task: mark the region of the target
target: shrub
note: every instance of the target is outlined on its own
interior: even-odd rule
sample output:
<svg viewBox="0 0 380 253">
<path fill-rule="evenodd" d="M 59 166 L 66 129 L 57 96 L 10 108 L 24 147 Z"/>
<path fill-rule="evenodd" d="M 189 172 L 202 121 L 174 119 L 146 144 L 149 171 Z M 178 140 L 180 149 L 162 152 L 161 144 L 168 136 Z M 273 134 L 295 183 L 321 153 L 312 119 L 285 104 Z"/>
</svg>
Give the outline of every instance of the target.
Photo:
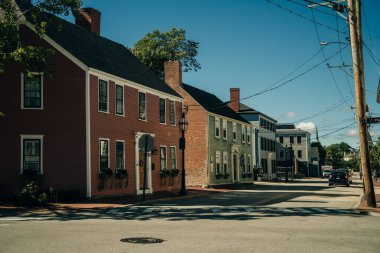
<svg viewBox="0 0 380 253">
<path fill-rule="evenodd" d="M 31 182 L 26 185 L 20 192 L 16 193 L 15 205 L 16 204 L 22 206 L 29 206 L 27 207 L 34 206 L 42 206 L 47 204 L 47 194 L 45 193 L 39 193 L 37 185 L 33 182 Z"/>
</svg>

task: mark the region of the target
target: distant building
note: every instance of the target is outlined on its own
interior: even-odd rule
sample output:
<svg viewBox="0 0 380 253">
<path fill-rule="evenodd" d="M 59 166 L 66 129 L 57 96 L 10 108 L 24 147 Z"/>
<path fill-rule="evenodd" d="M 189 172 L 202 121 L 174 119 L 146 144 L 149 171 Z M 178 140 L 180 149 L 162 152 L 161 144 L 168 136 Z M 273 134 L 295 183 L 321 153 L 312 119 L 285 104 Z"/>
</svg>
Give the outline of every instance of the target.
<svg viewBox="0 0 380 253">
<path fill-rule="evenodd" d="M 310 133 L 301 129 L 295 127 L 294 124 L 284 124 L 282 123 L 277 125 L 276 137 L 277 141 L 277 157 L 278 165 L 285 167 L 287 161 L 292 160 L 293 155 L 293 168 L 292 173 L 296 175 L 303 175 L 308 176 L 310 175 L 311 157 L 311 150 Z"/>
</svg>

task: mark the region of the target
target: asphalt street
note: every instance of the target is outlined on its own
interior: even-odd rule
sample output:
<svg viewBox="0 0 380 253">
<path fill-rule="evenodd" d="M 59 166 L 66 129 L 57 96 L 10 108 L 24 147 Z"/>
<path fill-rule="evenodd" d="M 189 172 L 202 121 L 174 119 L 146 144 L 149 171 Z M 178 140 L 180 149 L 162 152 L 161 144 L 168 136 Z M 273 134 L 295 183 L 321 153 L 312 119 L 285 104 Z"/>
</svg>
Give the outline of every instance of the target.
<svg viewBox="0 0 380 253">
<path fill-rule="evenodd" d="M 109 209 L 93 209 L 79 212 L 75 210 L 19 216 L 0 215 L 0 252 L 236 252 L 379 252 L 380 244 L 378 237 L 380 230 L 380 217 L 370 215 L 355 210 L 363 189 L 357 180 L 351 187 L 327 187 L 327 180 L 315 179 L 307 179 L 288 184 L 259 182 L 255 186 L 237 190 L 232 190 L 220 193 L 208 194 L 202 197 L 164 200 L 137 205 L 131 205 Z M 143 243 L 121 242 L 122 238 L 130 241 Z M 157 244 L 155 239 L 164 240 Z"/>
</svg>

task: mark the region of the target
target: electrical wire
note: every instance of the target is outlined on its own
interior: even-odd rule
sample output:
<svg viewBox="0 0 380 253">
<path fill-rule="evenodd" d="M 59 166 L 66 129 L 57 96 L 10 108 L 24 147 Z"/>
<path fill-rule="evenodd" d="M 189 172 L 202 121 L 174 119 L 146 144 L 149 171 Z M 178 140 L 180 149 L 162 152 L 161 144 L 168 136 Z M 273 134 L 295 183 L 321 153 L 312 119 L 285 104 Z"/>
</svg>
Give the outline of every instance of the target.
<svg viewBox="0 0 380 253">
<path fill-rule="evenodd" d="M 333 73 L 331 69 L 329 68 L 328 68 L 334 84 L 338 91 L 342 99 L 345 100 L 341 91 L 337 83 Z M 314 22 L 314 25 L 315 29 L 319 44 L 322 49 L 322 54 L 325 60 L 326 58 L 325 54 L 323 50 L 323 46 L 321 45 L 321 41 L 320 37 L 316 23 L 317 22 Z M 313 21 L 315 21 L 315 17 L 314 14 L 313 9 L 311 9 L 311 10 Z M 347 100 L 346 103 L 351 109 L 351 105 L 347 103 Z M 337 32 L 339 33 L 339 29 Z M 339 52 L 341 52 L 340 50 Z M 352 98 L 354 98 L 353 96 Z"/>
<path fill-rule="evenodd" d="M 267 2 L 276 6 L 279 8 L 280 8 L 297 16 L 310 22 L 314 22 L 313 20 L 300 14 L 283 6 L 270 0 L 266 0 Z M 317 24 L 331 30 L 338 32 L 341 32 L 336 30 L 336 29 L 324 24 L 317 22 L 315 23 Z"/>
</svg>

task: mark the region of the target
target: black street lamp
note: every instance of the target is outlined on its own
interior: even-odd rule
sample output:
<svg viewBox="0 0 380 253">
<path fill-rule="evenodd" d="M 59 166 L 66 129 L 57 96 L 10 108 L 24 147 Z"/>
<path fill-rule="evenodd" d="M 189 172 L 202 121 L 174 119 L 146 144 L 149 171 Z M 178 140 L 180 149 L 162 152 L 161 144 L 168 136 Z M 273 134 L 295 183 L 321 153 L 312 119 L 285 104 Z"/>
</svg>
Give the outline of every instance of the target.
<svg viewBox="0 0 380 253">
<path fill-rule="evenodd" d="M 185 131 L 187 130 L 188 126 L 188 122 L 185 116 L 185 112 L 182 112 L 182 115 L 180 120 L 179 121 L 179 128 L 182 133 L 182 135 L 179 141 L 179 147 L 182 151 L 182 170 L 181 185 L 181 189 L 179 193 L 182 196 L 186 195 L 187 191 L 186 189 L 185 170 Z"/>
</svg>

